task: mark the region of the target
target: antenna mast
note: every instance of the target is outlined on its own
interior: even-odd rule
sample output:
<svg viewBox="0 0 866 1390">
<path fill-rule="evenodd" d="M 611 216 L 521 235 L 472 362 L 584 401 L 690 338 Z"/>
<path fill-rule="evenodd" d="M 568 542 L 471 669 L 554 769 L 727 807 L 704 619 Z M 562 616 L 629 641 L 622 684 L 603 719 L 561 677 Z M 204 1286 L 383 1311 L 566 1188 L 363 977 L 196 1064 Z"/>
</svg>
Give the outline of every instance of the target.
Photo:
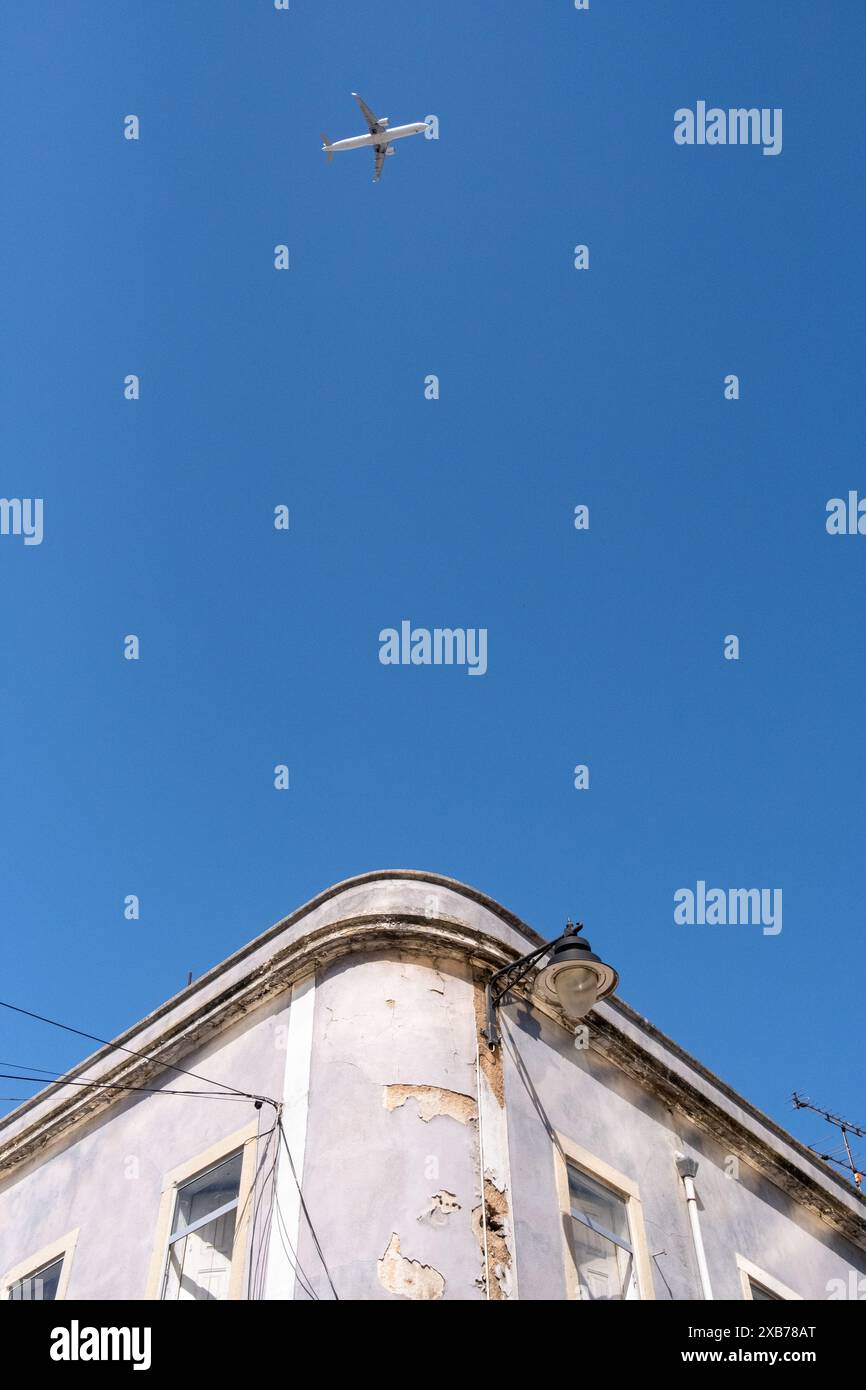
<svg viewBox="0 0 866 1390">
<path fill-rule="evenodd" d="M 866 1138 L 866 1130 L 825 1109 L 814 1104 L 807 1098 L 801 1096 L 795 1091 L 790 1098 L 795 1109 L 807 1109 L 823 1117 L 827 1122 L 840 1130 L 848 1161 L 840 1160 L 828 1154 L 819 1153 L 814 1145 L 809 1146 L 821 1159 L 851 1172 L 856 1188 L 860 1191 L 864 1173 L 855 1163 L 848 1137 L 849 1133 L 860 1138 Z"/>
</svg>

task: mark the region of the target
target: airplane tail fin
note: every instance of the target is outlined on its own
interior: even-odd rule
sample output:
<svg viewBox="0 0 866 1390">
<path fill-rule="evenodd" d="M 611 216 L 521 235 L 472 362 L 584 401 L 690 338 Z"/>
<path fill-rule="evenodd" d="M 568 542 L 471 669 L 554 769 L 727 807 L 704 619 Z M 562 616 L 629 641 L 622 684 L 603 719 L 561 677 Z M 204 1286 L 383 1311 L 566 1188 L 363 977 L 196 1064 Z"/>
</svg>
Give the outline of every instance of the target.
<svg viewBox="0 0 866 1390">
<path fill-rule="evenodd" d="M 327 136 L 323 133 L 320 134 L 323 142 L 323 147 L 325 154 L 326 152 L 328 163 L 332 162 L 333 154 L 330 142 Z"/>
</svg>

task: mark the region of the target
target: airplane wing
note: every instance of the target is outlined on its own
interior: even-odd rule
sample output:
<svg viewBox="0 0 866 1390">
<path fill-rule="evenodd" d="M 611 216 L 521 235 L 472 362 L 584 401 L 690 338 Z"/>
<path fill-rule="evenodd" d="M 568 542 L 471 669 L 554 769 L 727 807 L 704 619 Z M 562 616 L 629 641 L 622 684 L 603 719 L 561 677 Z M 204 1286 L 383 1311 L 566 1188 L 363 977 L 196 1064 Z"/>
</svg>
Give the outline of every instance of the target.
<svg viewBox="0 0 866 1390">
<path fill-rule="evenodd" d="M 358 93 L 352 93 L 358 103 L 368 125 L 371 134 L 376 134 L 380 132 L 381 127 L 379 122 L 373 113 Z"/>
<path fill-rule="evenodd" d="M 374 181 L 378 181 L 381 175 L 385 157 L 389 147 L 383 144 L 372 147 L 374 148 L 375 164 Z"/>
</svg>

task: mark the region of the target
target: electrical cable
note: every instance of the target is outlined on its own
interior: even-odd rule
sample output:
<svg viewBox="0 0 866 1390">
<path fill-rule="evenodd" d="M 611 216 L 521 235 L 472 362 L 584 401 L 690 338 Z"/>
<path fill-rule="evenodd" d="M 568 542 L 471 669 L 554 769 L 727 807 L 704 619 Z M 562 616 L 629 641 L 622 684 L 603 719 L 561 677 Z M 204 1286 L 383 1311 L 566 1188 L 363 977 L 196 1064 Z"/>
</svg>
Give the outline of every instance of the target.
<svg viewBox="0 0 866 1390">
<path fill-rule="evenodd" d="M 257 1166 L 252 1183 L 243 1207 L 238 1216 L 235 1230 L 239 1228 L 251 1199 L 253 1204 L 248 1250 L 247 1291 L 248 1300 L 256 1298 L 256 1290 L 262 1259 L 262 1246 L 256 1247 L 258 1219 L 263 1193 L 268 1182 L 271 1181 L 279 1153 L 279 1143 L 277 1139 L 274 1157 L 269 1172 L 264 1179 L 261 1175 L 268 1158 L 269 1142 L 260 1154 L 261 1141 L 269 1138 L 276 1128 L 276 1123 L 265 1134 L 260 1133 L 261 1106 L 257 1110 L 256 1154 Z"/>
<path fill-rule="evenodd" d="M 146 1054 L 127 1047 L 7 1002 L 0 1000 L 1 1007 L 61 1029 L 65 1031 L 139 1058 L 157 1063 L 162 1067 L 207 1083 L 245 1099 L 266 1101 L 276 1107 L 276 1102 L 269 1097 L 265 1097 L 246 1092 L 187 1070 L 151 1054 Z"/>
<path fill-rule="evenodd" d="M 48 1072 L 53 1075 L 59 1075 L 63 1074 L 36 1064 L 26 1064 L 0 1059 L 0 1066 L 8 1065 L 16 1068 L 20 1070 L 26 1070 L 38 1072 Z"/>
<path fill-rule="evenodd" d="M 330 1274 L 325 1258 L 308 1210 L 294 1164 L 283 1126 L 281 1116 L 277 1122 L 281 1138 L 286 1151 L 291 1171 L 298 1193 L 301 1207 L 307 1222 L 316 1249 L 335 1299 L 339 1302 L 339 1297 Z"/>
<path fill-rule="evenodd" d="M 93 1080 L 62 1080 L 62 1074 L 58 1074 L 58 1079 L 46 1082 L 46 1078 L 42 1077 L 21 1075 L 16 1073 L 0 1073 L 0 1079 L 14 1079 L 39 1083 L 43 1086 L 48 1085 L 91 1087 L 116 1090 L 139 1092 L 154 1095 L 175 1095 L 191 1097 L 205 1097 L 224 1100 L 241 1100 L 258 1099 L 238 1093 L 226 1093 L 215 1091 L 168 1090 L 115 1083 L 101 1082 Z"/>
<path fill-rule="evenodd" d="M 15 1073 L 0 1073 L 0 1079 L 13 1079 L 38 1083 L 43 1087 L 67 1085 L 157 1095 L 175 1095 L 199 1098 L 255 1101 L 259 1110 L 263 1102 L 272 1105 L 277 1118 L 270 1130 L 256 1136 L 257 1145 L 277 1129 L 286 1152 L 302 1209 L 335 1300 L 339 1299 L 301 1189 L 281 1119 L 281 1106 L 269 1097 L 246 1092 L 165 1061 L 157 1056 L 140 1052 L 7 1002 L 0 1000 L 1 1007 L 138 1058 L 156 1063 L 162 1067 L 204 1082 L 217 1089 L 211 1091 L 171 1090 L 108 1082 L 85 1078 L 63 1080 L 65 1074 L 33 1065 L 30 1070 L 45 1073 L 41 1076 L 22 1074 L 25 1065 L 7 1061 L 0 1064 L 19 1068 Z M 271 1213 L 276 1215 L 277 1232 L 286 1255 L 303 1290 L 311 1300 L 321 1301 L 303 1268 L 289 1236 L 279 1203 L 274 1178 L 279 1152 L 279 1140 L 272 1165 L 262 1187 L 268 1182 L 273 1182 Z M 266 1254 L 270 1244 L 262 1241 L 248 1279 L 248 1293 L 264 1281 Z M 254 1241 L 262 1195 L 260 1188 L 252 1216 L 251 1247 Z M 34 1097 L 5 1097 L 7 1101 L 24 1102 Z M 257 1172 L 247 1203 L 259 1184 Z M 267 1159 L 267 1148 L 259 1167 L 259 1173 Z"/>
<path fill-rule="evenodd" d="M 280 1153 L 280 1145 L 278 1136 L 275 1141 L 274 1153 L 269 1172 L 262 1181 L 259 1192 L 253 1217 L 253 1229 L 257 1225 L 266 1187 L 269 1188 L 269 1201 L 267 1213 L 267 1228 L 266 1237 L 261 1240 L 257 1253 L 256 1264 L 252 1280 L 253 1298 L 262 1299 L 266 1288 L 270 1255 L 270 1247 L 273 1228 L 273 1219 L 276 1196 L 276 1176 Z M 273 1133 L 279 1127 L 276 1121 L 269 1134 Z"/>
<path fill-rule="evenodd" d="M 305 1273 L 289 1236 L 279 1203 L 278 1196 L 275 1203 L 275 1211 L 277 1219 L 277 1231 L 284 1251 L 290 1263 L 303 1290 L 312 1301 L 322 1301 L 312 1285 L 312 1282 Z"/>
<path fill-rule="evenodd" d="M 263 1193 L 269 1182 L 272 1186 L 268 1215 L 272 1223 L 267 1241 L 262 1240 L 256 1253 L 255 1265 L 251 1265 L 247 1283 L 248 1295 L 253 1300 L 261 1299 L 264 1293 L 270 1247 L 271 1230 L 275 1227 L 285 1255 L 304 1293 L 313 1301 L 320 1301 L 289 1237 L 279 1202 L 275 1173 L 280 1150 L 278 1140 L 273 1162 L 267 1175 L 260 1181 L 258 1172 L 255 1181 L 259 1186 L 259 1193 L 252 1219 L 250 1243 L 251 1251 L 255 1248 L 255 1233 L 259 1218 Z M 276 1124 L 259 1138 L 265 1138 L 277 1128 Z M 259 1167 L 264 1167 L 265 1157 Z"/>
<path fill-rule="evenodd" d="M 284 1252 L 303 1290 L 311 1300 L 320 1301 L 305 1272 L 289 1236 L 279 1203 L 276 1172 L 280 1149 L 278 1139 L 273 1162 L 267 1175 L 260 1183 L 251 1225 L 250 1248 L 251 1255 L 255 1247 L 255 1233 L 261 1206 L 262 1195 L 267 1184 L 271 1183 L 271 1197 L 268 1215 L 271 1222 L 267 1241 L 263 1240 L 256 1254 L 255 1266 L 251 1262 L 247 1283 L 248 1297 L 257 1298 L 263 1295 L 266 1281 L 267 1263 L 270 1253 L 270 1238 L 274 1223 Z M 282 1106 L 277 1111 L 278 1119 L 270 1129 L 257 1137 L 257 1142 L 273 1133 L 278 1126 Z M 260 1164 L 253 1186 L 259 1185 L 259 1173 L 265 1162 L 266 1154 Z M 244 1212 L 252 1194 L 252 1188 L 243 1208 Z"/>
</svg>

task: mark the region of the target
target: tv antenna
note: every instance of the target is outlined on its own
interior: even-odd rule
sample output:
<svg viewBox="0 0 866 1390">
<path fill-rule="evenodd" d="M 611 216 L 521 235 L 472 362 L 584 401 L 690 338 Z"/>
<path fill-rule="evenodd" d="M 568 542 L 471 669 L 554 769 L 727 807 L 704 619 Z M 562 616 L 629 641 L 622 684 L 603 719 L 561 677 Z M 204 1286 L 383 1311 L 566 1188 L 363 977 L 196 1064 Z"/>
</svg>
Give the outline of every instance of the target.
<svg viewBox="0 0 866 1390">
<path fill-rule="evenodd" d="M 863 1171 L 855 1162 L 848 1137 L 849 1133 L 861 1139 L 866 1137 L 866 1130 L 823 1108 L 814 1104 L 808 1098 L 800 1096 L 796 1091 L 792 1095 L 791 1100 L 795 1109 L 807 1109 L 821 1116 L 830 1124 L 840 1130 L 846 1155 L 845 1161 L 830 1154 L 820 1153 L 814 1144 L 809 1146 L 821 1159 L 851 1172 L 856 1187 L 860 1192 L 863 1179 Z"/>
</svg>

